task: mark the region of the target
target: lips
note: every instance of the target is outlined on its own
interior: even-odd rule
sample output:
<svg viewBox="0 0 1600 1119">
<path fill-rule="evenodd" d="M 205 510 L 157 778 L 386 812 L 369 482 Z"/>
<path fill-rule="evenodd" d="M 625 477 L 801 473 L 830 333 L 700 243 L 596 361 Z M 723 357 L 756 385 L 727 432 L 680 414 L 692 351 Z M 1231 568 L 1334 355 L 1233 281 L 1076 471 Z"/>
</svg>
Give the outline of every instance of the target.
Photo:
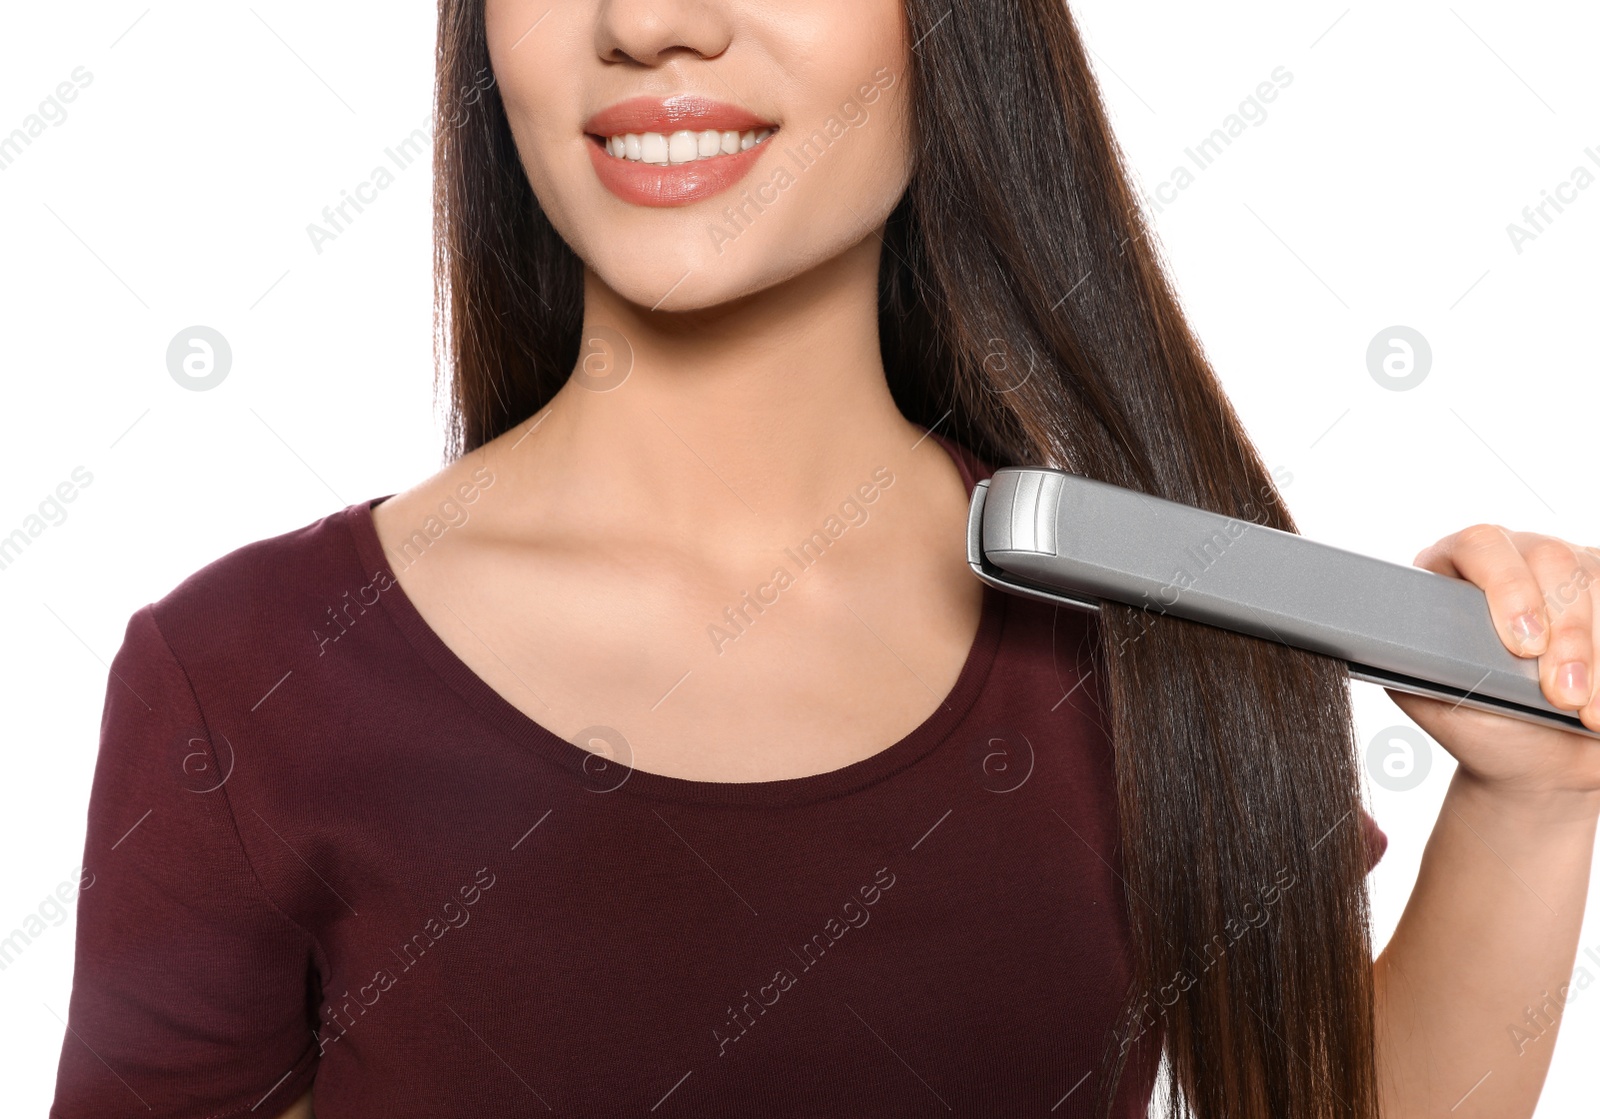
<svg viewBox="0 0 1600 1119">
<path fill-rule="evenodd" d="M 626 203 L 656 207 L 683 206 L 720 193 L 744 178 L 764 155 L 770 135 L 759 144 L 678 163 L 641 161 L 613 154 L 608 145 L 612 137 L 658 135 L 669 139 L 675 134 L 717 132 L 725 135 L 776 130 L 778 126 L 739 106 L 692 94 L 682 94 L 669 97 L 636 97 L 614 104 L 591 116 L 583 125 L 592 165 L 602 185 Z M 657 154 L 664 150 L 655 141 Z"/>
<path fill-rule="evenodd" d="M 776 125 L 739 106 L 717 101 L 695 94 L 682 94 L 664 98 L 643 96 L 631 98 L 612 105 L 591 116 L 583 125 L 583 132 L 603 138 L 629 133 L 657 132 L 667 134 L 677 131 L 730 130 L 742 132 L 751 129 L 772 128 Z"/>
</svg>

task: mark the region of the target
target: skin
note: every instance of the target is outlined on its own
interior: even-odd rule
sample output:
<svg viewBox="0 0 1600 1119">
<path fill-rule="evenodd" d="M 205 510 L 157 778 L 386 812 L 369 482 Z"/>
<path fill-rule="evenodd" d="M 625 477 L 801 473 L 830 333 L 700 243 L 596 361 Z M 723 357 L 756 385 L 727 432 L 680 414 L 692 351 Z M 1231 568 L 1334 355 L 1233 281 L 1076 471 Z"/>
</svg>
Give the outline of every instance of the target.
<svg viewBox="0 0 1600 1119">
<path fill-rule="evenodd" d="M 1400 708 L 1459 762 L 1422 860 L 1418 879 L 1395 932 L 1375 963 L 1379 1069 L 1386 1081 L 1384 1116 L 1532 1116 L 1553 1053 L 1566 987 L 1573 974 L 1600 812 L 1600 744 L 1584 736 L 1388 690 Z M 1600 730 L 1600 700 L 1594 684 L 1600 653 L 1595 620 L 1600 613 L 1600 549 L 1481 523 L 1447 536 L 1417 554 L 1415 565 L 1472 582 L 1484 589 L 1496 627 L 1507 648 L 1521 656 L 1536 656 L 1544 695 L 1556 706 L 1579 711 L 1584 726 Z M 1514 620 L 1527 612 L 1541 620 L 1541 630 L 1530 642 L 1521 641 Z M 1513 1039 L 1512 1024 L 1534 1037 Z"/>
<path fill-rule="evenodd" d="M 911 175 L 904 78 L 910 47 L 897 0 L 570 0 L 553 8 L 527 0 L 488 0 L 487 25 L 493 67 L 525 170 L 544 210 L 585 264 L 585 338 L 604 328 L 625 337 L 630 359 L 608 347 L 595 362 L 624 361 L 627 379 L 603 393 L 572 380 L 534 417 L 373 511 L 399 585 L 454 653 L 527 716 L 568 741 L 593 723 L 620 730 L 638 770 L 703 781 L 784 780 L 839 768 L 900 740 L 935 710 L 958 676 L 979 625 L 983 590 L 964 562 L 965 489 L 949 457 L 897 411 L 877 351 L 876 292 L 881 227 Z M 1505 1028 L 1544 987 L 1557 988 L 1571 974 L 1600 802 L 1600 749 L 1577 736 L 1391 691 L 1394 701 L 1461 763 L 1398 931 L 1375 964 L 1385 1116 L 1441 1114 L 1492 1066 L 1459 1115 L 1530 1115 L 1555 1041 L 1553 1028 L 1522 1057 L 1511 1056 Z M 779 126 L 775 147 L 812 133 L 883 66 L 897 77 L 864 117 L 721 252 L 708 232 L 739 191 L 771 176 L 772 152 L 733 191 L 675 209 L 624 204 L 595 179 L 580 124 L 594 111 L 628 96 L 692 91 L 742 105 Z M 1483 585 L 1512 651 L 1539 656 L 1547 694 L 1597 728 L 1593 579 L 1532 649 L 1512 643 L 1510 617 L 1600 561 L 1556 539 L 1477 525 L 1425 549 L 1417 564 Z M 808 536 L 882 466 L 895 478 L 837 543 L 720 652 L 706 630 L 785 561 L 782 550 Z M 399 546 L 483 467 L 494 477 L 446 534 L 418 557 Z M 1581 697 L 1556 688 L 1558 662 L 1586 665 Z M 284 1115 L 311 1116 L 310 1093 Z"/>
</svg>

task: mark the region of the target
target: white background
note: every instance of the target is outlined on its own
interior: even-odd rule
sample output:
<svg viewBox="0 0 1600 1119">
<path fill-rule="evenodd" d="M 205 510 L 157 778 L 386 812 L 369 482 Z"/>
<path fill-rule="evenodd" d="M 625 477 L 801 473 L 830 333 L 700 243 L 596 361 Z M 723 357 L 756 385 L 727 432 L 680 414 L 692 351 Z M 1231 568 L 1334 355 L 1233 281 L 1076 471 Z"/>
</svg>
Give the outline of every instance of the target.
<svg viewBox="0 0 1600 1119">
<path fill-rule="evenodd" d="M 428 164 L 412 166 L 319 255 L 305 230 L 429 115 L 434 42 L 432 5 L 324 5 L 303 0 L 146 4 L 83 1 L 8 6 L 0 22 L 0 136 L 17 126 L 80 65 L 94 80 L 0 176 L 4 387 L 0 536 L 16 527 L 79 465 L 94 476 L 69 511 L 0 576 L 0 674 L 7 728 L 0 808 L 0 936 L 22 921 L 78 864 L 108 664 L 131 613 L 207 562 L 244 543 L 303 525 L 351 502 L 403 489 L 441 465 L 430 356 Z M 1600 544 L 1595 446 L 1598 183 L 1517 253 L 1506 227 L 1600 151 L 1600 106 L 1593 83 L 1600 14 L 1592 4 L 1187 4 L 1081 0 L 1075 4 L 1123 145 L 1144 189 L 1152 192 L 1278 66 L 1294 76 L 1267 112 L 1154 218 L 1173 273 L 1198 332 L 1268 463 L 1293 472 L 1285 497 L 1305 534 L 1404 564 L 1435 538 L 1479 520 Z M 0 1073 L 10 1114 L 44 1114 L 50 1098 L 71 980 L 72 912 L 0 972 Z M 1372 808 L 1392 842 L 1373 879 L 1380 946 L 1399 918 L 1454 762 L 1435 745 L 1429 777 L 1409 793 L 1372 788 Z M 1571 1000 L 1539 1117 L 1592 1114 L 1600 1023 L 1600 983 Z M 166 371 L 168 341 L 197 323 L 221 330 L 233 347 L 233 370 L 216 390 L 187 392 Z M 1368 343 L 1397 324 L 1423 333 L 1434 364 L 1418 388 L 1393 392 L 1368 375 Z M 1377 687 L 1355 685 L 1363 743 L 1406 719 Z M 1600 920 L 1593 905 L 1580 942 L 1600 955 Z"/>
</svg>

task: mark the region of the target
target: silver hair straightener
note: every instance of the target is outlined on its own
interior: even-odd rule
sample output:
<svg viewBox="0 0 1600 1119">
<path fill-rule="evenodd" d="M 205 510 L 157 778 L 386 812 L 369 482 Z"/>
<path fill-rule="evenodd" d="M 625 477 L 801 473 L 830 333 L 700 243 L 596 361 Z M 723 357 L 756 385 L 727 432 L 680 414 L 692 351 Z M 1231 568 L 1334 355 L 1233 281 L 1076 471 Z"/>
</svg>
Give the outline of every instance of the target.
<svg viewBox="0 0 1600 1119">
<path fill-rule="evenodd" d="M 1483 591 L 1468 581 L 1355 553 L 1289 533 L 1051 468 L 1001 468 L 975 486 L 968 514 L 968 563 L 981 580 L 1004 591 L 1094 612 L 1107 600 L 1180 617 L 1342 659 L 1355 679 L 1600 738 L 1570 711 L 1554 706 L 1543 697 L 1535 658 L 1522 658 L 1507 650 L 1494 628 Z"/>
</svg>

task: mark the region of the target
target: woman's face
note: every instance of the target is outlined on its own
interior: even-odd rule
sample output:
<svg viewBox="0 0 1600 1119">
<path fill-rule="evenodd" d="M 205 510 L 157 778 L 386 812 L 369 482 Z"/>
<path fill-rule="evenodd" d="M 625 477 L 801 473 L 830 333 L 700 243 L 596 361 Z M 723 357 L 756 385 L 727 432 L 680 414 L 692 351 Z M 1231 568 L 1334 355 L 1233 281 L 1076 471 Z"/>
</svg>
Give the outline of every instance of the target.
<svg viewBox="0 0 1600 1119">
<path fill-rule="evenodd" d="M 909 177 L 908 42 L 900 0 L 486 0 L 486 30 L 492 66 L 524 169 L 543 209 L 568 244 L 608 287 L 642 307 L 683 310 L 714 305 L 793 277 L 872 235 L 898 203 Z"/>
</svg>

